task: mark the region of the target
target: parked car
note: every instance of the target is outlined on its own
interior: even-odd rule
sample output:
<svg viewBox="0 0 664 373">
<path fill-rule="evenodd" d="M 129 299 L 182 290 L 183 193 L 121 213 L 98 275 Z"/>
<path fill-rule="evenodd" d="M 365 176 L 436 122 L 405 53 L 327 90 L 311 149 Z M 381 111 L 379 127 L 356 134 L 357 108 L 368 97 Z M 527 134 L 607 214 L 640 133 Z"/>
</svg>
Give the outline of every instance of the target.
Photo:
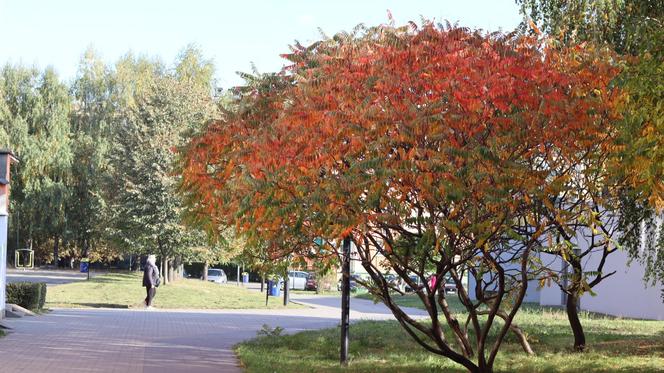
<svg viewBox="0 0 664 373">
<path fill-rule="evenodd" d="M 394 274 L 386 274 L 385 273 L 384 278 L 388 284 L 389 285 L 398 288 L 402 288 L 399 286 L 401 282 L 402 282 L 400 278 Z"/>
<path fill-rule="evenodd" d="M 457 288 L 456 284 L 452 278 L 447 278 L 445 282 L 445 292 L 448 293 L 455 293 L 457 292 Z"/>
<path fill-rule="evenodd" d="M 446 293 L 456 293 L 457 289 L 456 284 L 452 278 L 449 277 L 445 279 L 444 288 Z M 419 276 L 414 275 L 410 275 L 409 278 L 416 284 L 417 288 L 421 288 L 424 284 L 420 280 Z M 411 292 L 415 291 L 407 284 L 404 284 L 403 289 L 404 292 Z"/>
<path fill-rule="evenodd" d="M 309 274 L 309 275 L 307 278 L 305 286 L 305 290 L 311 290 L 316 291 L 318 287 L 318 285 L 314 274 Z"/>
<path fill-rule="evenodd" d="M 418 275 L 410 275 L 409 277 L 412 282 L 419 288 L 423 285 Z M 409 284 L 404 282 L 404 292 L 413 292 L 414 290 Z"/>
<path fill-rule="evenodd" d="M 362 286 L 357 283 L 358 278 L 361 282 L 362 279 L 360 275 L 355 274 L 351 274 L 350 279 L 350 291 L 353 292 L 357 290 L 360 286 Z M 337 290 L 341 292 L 341 278 L 338 282 L 337 286 Z"/>
<path fill-rule="evenodd" d="M 302 271 L 289 271 L 288 274 L 289 285 L 289 289 L 300 290 L 305 290 L 308 277 L 310 273 Z M 284 282 L 283 278 L 279 278 L 279 282 L 283 290 L 283 282 Z"/>
<path fill-rule="evenodd" d="M 227 277 L 224 271 L 221 269 L 209 268 L 207 274 L 208 281 L 217 283 L 222 284 L 228 283 L 227 282 Z"/>
</svg>

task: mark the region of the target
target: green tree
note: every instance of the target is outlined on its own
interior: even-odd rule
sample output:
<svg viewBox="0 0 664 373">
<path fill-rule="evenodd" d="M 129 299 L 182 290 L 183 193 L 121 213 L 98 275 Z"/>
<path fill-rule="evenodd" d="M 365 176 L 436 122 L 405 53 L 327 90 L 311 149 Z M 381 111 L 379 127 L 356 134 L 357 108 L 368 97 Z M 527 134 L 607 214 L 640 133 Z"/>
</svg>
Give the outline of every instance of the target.
<svg viewBox="0 0 664 373">
<path fill-rule="evenodd" d="M 143 61 L 133 64 L 124 59 L 118 68 L 118 90 L 124 107 L 115 132 L 115 147 L 111 155 L 114 183 L 110 193 L 114 195 L 113 215 L 115 235 L 125 247 L 137 252 L 156 251 L 160 256 L 166 283 L 174 277 L 173 269 L 192 248 L 206 245 L 205 237 L 198 231 L 184 225 L 183 220 L 184 209 L 180 197 L 175 193 L 179 177 L 172 172 L 176 148 L 183 145 L 190 134 L 197 130 L 213 116 L 214 108 L 211 93 L 212 75 L 213 71 L 211 63 L 202 59 L 199 51 L 191 47 L 184 50 L 176 62 L 174 72 L 167 72 L 155 62 L 151 68 Z M 141 72 L 128 82 L 120 73 L 126 71 Z"/>
<path fill-rule="evenodd" d="M 98 58 L 93 49 L 88 49 L 81 58 L 78 74 L 70 89 L 74 105 L 71 115 L 71 119 L 74 160 L 72 165 L 70 187 L 71 192 L 67 207 L 68 222 L 67 227 L 68 237 L 81 256 L 112 256 L 111 246 L 104 238 L 104 228 L 108 219 L 104 190 L 105 180 L 110 179 L 108 161 L 113 131 L 113 120 L 116 106 L 113 101 L 114 83 L 113 74 L 105 64 Z"/>
<path fill-rule="evenodd" d="M 664 283 L 664 224 L 658 224 L 657 220 L 664 208 L 664 0 L 517 0 L 523 14 L 535 23 L 542 31 L 564 44 L 583 42 L 591 42 L 607 45 L 626 56 L 626 69 L 615 81 L 628 92 L 629 98 L 623 110 L 624 118 L 618 124 L 618 145 L 613 160 L 613 178 L 628 180 L 631 190 L 624 192 L 618 225 L 620 229 L 619 241 L 630 253 L 631 257 L 641 262 L 645 267 L 645 280 L 652 285 Z M 522 28 L 526 30 L 528 22 L 524 22 Z"/>
<path fill-rule="evenodd" d="M 21 228 L 17 231 L 23 242 L 39 250 L 38 259 L 50 260 L 50 251 L 46 248 L 59 246 L 66 223 L 65 207 L 69 192 L 67 183 L 73 158 L 71 146 L 69 115 L 71 103 L 67 88 L 50 68 L 43 72 L 33 69 L 6 65 L 2 71 L 1 86 L 0 90 L 3 94 L 1 135 L 4 139 L 5 145 L 13 149 L 21 159 L 21 164 L 14 177 L 12 206 L 16 220 L 15 224 Z M 12 228 L 10 241 L 16 240 L 16 230 Z"/>
</svg>

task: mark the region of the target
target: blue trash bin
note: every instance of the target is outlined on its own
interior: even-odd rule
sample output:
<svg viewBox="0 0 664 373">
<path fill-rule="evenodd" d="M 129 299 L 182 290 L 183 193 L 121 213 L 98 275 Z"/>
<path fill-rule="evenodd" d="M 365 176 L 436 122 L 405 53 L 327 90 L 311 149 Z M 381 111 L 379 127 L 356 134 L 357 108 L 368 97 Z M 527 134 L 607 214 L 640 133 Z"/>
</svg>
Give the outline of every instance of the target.
<svg viewBox="0 0 664 373">
<path fill-rule="evenodd" d="M 280 296 L 280 289 L 279 282 L 270 281 L 270 295 L 272 296 L 276 296 L 276 297 Z"/>
<path fill-rule="evenodd" d="M 243 274 L 242 277 L 242 281 L 245 285 L 246 284 L 249 282 L 249 275 L 247 274 Z"/>
</svg>

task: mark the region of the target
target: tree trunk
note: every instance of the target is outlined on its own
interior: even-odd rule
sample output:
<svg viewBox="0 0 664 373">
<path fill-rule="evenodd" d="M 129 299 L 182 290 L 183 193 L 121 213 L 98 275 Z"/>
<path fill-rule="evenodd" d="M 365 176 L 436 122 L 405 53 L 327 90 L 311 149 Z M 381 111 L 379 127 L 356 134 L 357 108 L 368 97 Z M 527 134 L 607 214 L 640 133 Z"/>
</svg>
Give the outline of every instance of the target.
<svg viewBox="0 0 664 373">
<path fill-rule="evenodd" d="M 169 283 L 174 281 L 175 279 L 175 262 L 173 259 L 169 259 L 168 262 L 169 269 L 168 270 L 168 279 Z"/>
<path fill-rule="evenodd" d="M 261 274 L 261 283 L 260 292 L 262 293 L 264 290 L 265 279 L 263 274 Z"/>
<path fill-rule="evenodd" d="M 184 270 L 184 266 L 183 261 L 181 256 L 178 256 L 176 259 L 177 268 L 176 269 L 176 278 L 179 279 L 183 279 Z"/>
<path fill-rule="evenodd" d="M 578 315 L 578 295 L 573 293 L 567 295 L 566 309 L 568 318 L 574 337 L 574 350 L 580 352 L 584 351 L 586 343 L 584 331 Z"/>
<path fill-rule="evenodd" d="M 83 253 L 82 257 L 87 258 L 88 258 L 88 253 L 89 249 L 88 245 L 88 241 L 89 240 L 85 239 L 83 241 Z"/>
<path fill-rule="evenodd" d="M 512 322 L 509 328 L 513 333 L 518 340 L 522 347 L 525 353 L 529 355 L 534 355 L 534 352 L 528 341 L 526 336 L 521 328 L 516 324 Z M 508 320 L 508 315 L 503 311 L 499 311 L 496 315 L 504 320 Z M 478 311 L 477 314 L 480 315 L 485 315 L 489 313 L 489 311 Z"/>
<path fill-rule="evenodd" d="M 205 281 L 208 281 L 208 276 L 209 262 L 206 260 L 204 263 L 202 279 Z"/>
<path fill-rule="evenodd" d="M 54 258 L 53 259 L 53 265 L 57 268 L 58 268 L 59 256 L 59 237 L 56 235 L 54 239 L 53 254 Z"/>
<path fill-rule="evenodd" d="M 161 275 L 163 279 L 163 285 L 168 285 L 168 260 L 166 257 L 162 257 L 161 266 L 162 264 L 162 271 Z"/>
</svg>

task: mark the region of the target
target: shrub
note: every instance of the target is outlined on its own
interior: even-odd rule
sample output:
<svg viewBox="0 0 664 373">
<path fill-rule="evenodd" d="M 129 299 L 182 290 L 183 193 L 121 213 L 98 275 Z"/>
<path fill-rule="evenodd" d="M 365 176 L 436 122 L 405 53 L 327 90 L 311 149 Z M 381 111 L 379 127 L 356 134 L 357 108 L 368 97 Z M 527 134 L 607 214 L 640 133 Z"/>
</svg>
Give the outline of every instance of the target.
<svg viewBox="0 0 664 373">
<path fill-rule="evenodd" d="M 30 310 L 39 310 L 43 308 L 45 302 L 46 290 L 46 283 L 40 283 L 20 282 L 18 283 L 11 283 L 6 285 L 6 297 L 7 303 L 16 304 Z"/>
</svg>

